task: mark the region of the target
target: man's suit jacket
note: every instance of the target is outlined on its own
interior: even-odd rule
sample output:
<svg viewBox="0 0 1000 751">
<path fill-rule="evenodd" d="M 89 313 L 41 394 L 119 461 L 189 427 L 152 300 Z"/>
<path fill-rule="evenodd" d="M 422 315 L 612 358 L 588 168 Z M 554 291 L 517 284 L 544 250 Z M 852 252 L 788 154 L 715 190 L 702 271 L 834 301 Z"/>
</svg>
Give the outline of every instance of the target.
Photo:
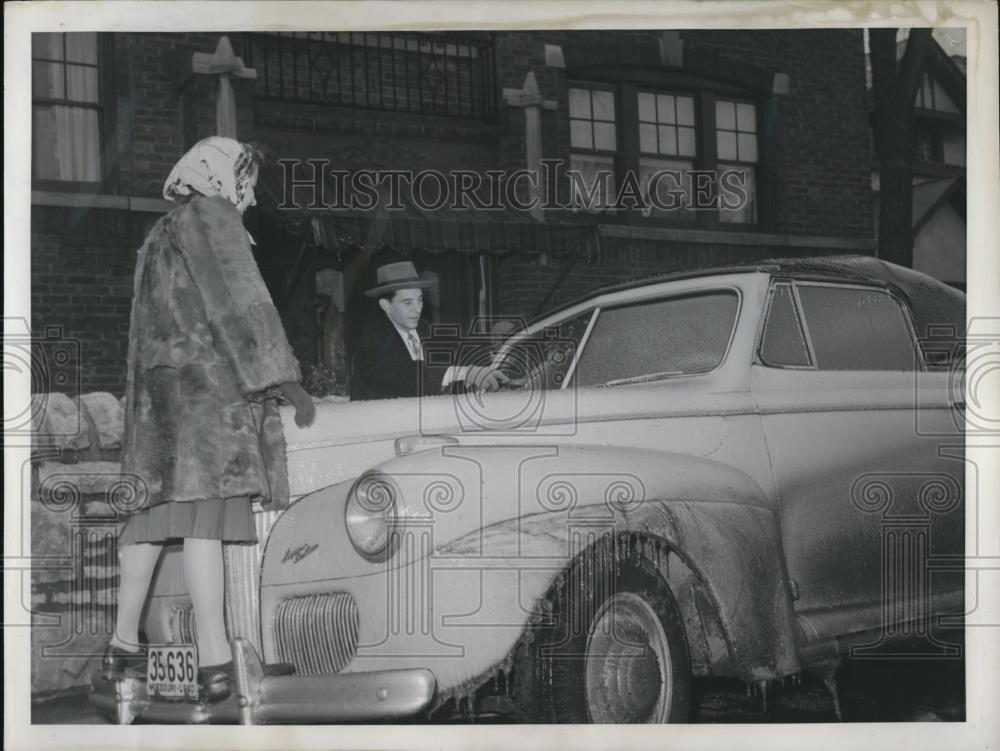
<svg viewBox="0 0 1000 751">
<path fill-rule="evenodd" d="M 350 382 L 350 400 L 379 399 L 441 394 L 443 379 L 448 367 L 431 366 L 425 361 L 412 361 L 408 348 L 388 317 L 380 312 L 365 328 L 353 354 Z M 417 330 L 422 342 L 427 336 L 427 326 L 422 320 Z"/>
</svg>

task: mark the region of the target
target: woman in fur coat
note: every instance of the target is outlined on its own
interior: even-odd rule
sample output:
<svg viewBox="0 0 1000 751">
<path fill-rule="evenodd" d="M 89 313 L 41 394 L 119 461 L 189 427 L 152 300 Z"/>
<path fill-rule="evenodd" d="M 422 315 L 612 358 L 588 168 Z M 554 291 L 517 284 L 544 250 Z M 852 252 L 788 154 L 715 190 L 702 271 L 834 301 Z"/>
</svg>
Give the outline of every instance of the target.
<svg viewBox="0 0 1000 751">
<path fill-rule="evenodd" d="M 298 426 L 311 424 L 316 410 L 300 384 L 300 370 L 251 252 L 249 236 L 242 224 L 242 213 L 253 204 L 257 170 L 254 149 L 231 139 L 215 137 L 198 142 L 174 167 L 164 186 L 163 197 L 178 205 L 154 225 L 138 254 L 128 349 L 123 475 L 134 482 L 136 507 L 119 529 L 120 585 L 115 634 L 105 654 L 104 669 L 109 675 L 144 667 L 145 656 L 137 641 L 140 616 L 163 543 L 183 538 L 183 568 L 197 623 L 199 680 L 204 698 L 219 699 L 228 694 L 232 665 L 223 614 L 224 584 L 222 542 L 256 542 L 250 504 L 255 500 L 272 509 L 288 503 L 285 447 L 277 406 L 279 391 L 294 404 Z"/>
</svg>

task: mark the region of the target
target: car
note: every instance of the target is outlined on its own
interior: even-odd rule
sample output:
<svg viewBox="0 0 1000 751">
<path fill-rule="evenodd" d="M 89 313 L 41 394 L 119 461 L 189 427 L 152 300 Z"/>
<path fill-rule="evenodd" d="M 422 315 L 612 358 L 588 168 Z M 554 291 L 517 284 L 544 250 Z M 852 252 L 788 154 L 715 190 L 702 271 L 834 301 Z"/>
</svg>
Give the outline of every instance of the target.
<svg viewBox="0 0 1000 751">
<path fill-rule="evenodd" d="M 237 672 L 233 696 L 215 704 L 158 699 L 146 692 L 141 676 L 125 686 L 94 677 L 94 702 L 117 720 L 266 723 L 508 717 L 524 722 L 660 723 L 688 721 L 695 677 L 728 675 L 760 691 L 812 670 L 828 677 L 844 653 L 892 656 L 904 642 L 911 653 L 955 654 L 957 647 L 934 628 L 945 615 L 959 624 L 964 607 L 964 575 L 951 562 L 964 552 L 963 368 L 964 294 L 917 272 L 866 257 L 778 259 L 674 273 L 602 289 L 520 328 L 502 342 L 491 336 L 426 344 L 427 357 L 451 357 L 457 365 L 487 356 L 512 377 L 506 392 L 318 405 L 315 426 L 302 430 L 284 413 L 290 484 L 295 501 L 285 511 L 257 513 L 260 546 L 230 546 L 227 615 Z M 144 627 L 150 644 L 191 644 L 195 636 L 178 553 L 166 555 L 153 587 Z"/>
</svg>

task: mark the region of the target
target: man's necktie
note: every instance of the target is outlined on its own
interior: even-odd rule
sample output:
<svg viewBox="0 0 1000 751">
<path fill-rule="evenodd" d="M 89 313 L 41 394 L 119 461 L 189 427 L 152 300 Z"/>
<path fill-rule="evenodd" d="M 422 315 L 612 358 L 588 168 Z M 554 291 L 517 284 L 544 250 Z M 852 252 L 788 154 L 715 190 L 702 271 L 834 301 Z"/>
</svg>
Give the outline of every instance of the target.
<svg viewBox="0 0 1000 751">
<path fill-rule="evenodd" d="M 411 330 L 407 332 L 407 339 L 408 345 L 411 355 L 414 360 L 422 360 L 422 351 L 419 339 L 415 331 Z"/>
</svg>

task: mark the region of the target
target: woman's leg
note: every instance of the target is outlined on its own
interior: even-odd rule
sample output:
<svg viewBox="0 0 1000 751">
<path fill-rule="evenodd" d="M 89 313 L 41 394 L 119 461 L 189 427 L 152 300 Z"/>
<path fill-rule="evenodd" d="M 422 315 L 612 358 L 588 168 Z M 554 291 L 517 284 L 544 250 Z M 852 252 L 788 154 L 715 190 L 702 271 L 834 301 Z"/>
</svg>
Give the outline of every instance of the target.
<svg viewBox="0 0 1000 751">
<path fill-rule="evenodd" d="M 161 543 L 138 543 L 122 546 L 120 552 L 120 583 L 118 597 L 115 632 L 111 641 L 111 645 L 130 651 L 135 651 L 139 646 L 138 633 L 140 617 L 155 567 L 163 548 Z"/>
<path fill-rule="evenodd" d="M 215 665 L 228 662 L 231 658 L 224 620 L 224 579 L 222 543 L 219 539 L 185 538 L 184 543 L 183 560 L 186 583 L 193 605 L 197 631 L 199 662 L 201 666 Z"/>
</svg>

